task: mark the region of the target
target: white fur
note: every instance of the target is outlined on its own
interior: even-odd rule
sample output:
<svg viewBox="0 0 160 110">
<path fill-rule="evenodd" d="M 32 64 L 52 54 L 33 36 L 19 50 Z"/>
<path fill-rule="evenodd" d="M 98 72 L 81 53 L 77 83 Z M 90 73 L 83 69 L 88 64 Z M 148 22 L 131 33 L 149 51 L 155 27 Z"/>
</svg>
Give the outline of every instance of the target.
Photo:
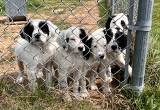
<svg viewBox="0 0 160 110">
<path fill-rule="evenodd" d="M 36 78 L 38 76 L 35 76 L 39 74 L 43 71 L 41 69 L 49 65 L 50 66 L 50 58 L 52 58 L 53 55 L 55 51 L 55 47 L 53 43 L 55 42 L 55 38 L 57 37 L 60 32 L 57 26 L 53 25 L 50 21 L 46 21 L 47 24 L 49 28 L 49 36 L 41 31 L 38 26 L 38 23 L 41 21 L 45 21 L 43 20 L 31 20 L 33 21 L 28 21 L 34 26 L 34 30 L 32 36 L 33 39 L 29 43 L 26 39 L 20 38 L 19 38 L 16 44 L 15 50 L 15 54 L 17 59 L 17 61 L 19 68 L 19 74 L 16 81 L 19 83 L 20 83 L 23 81 L 24 77 L 24 65 L 26 65 L 28 72 L 28 74 L 29 86 L 31 90 L 35 91 L 36 87 L 37 87 Z M 33 36 L 33 35 L 40 30 L 41 36 L 40 35 L 41 42 L 39 45 L 39 42 L 36 42 Z M 49 78 L 50 80 L 47 80 L 47 86 L 51 86 L 51 74 L 48 71 L 47 74 L 47 78 Z M 51 69 L 50 67 L 47 67 L 47 69 Z M 21 32 L 23 32 L 24 27 Z M 52 70 L 48 70 L 50 71 Z"/>
<path fill-rule="evenodd" d="M 117 45 L 118 47 L 117 43 L 118 44 L 116 40 L 118 39 L 115 38 L 115 34 L 119 32 L 123 32 L 123 34 L 127 35 L 128 30 L 128 26 L 129 22 L 128 17 L 123 13 L 119 13 L 112 16 L 114 16 L 112 19 L 110 23 L 110 27 L 109 27 L 112 32 L 113 32 L 113 36 L 110 42 L 108 43 L 107 48 L 107 55 L 109 58 L 111 63 L 112 62 L 113 62 L 120 66 L 120 67 L 125 68 L 125 59 L 126 49 L 123 50 L 123 51 L 118 48 L 117 49 L 113 51 L 111 47 L 113 45 Z M 132 68 L 129 64 L 128 66 L 128 72 L 131 77 L 132 74 Z M 121 21 L 124 21 L 125 25 L 126 26 L 122 26 Z M 119 30 L 117 30 L 117 27 L 121 29 Z M 107 30 L 108 32 L 108 29 Z"/>
<path fill-rule="evenodd" d="M 73 81 L 74 79 L 73 86 L 73 94 L 76 98 L 80 98 L 79 93 L 79 89 L 78 91 L 79 85 L 79 81 L 81 77 L 82 71 L 82 65 L 83 61 L 81 60 L 82 58 L 82 53 L 85 49 L 85 47 L 83 43 L 82 44 L 80 37 L 79 39 L 80 29 L 79 27 L 71 27 L 66 30 L 62 31 L 61 35 L 62 36 L 57 39 L 57 47 L 56 54 L 54 54 L 54 59 L 53 57 L 54 65 L 52 66 L 57 67 L 58 67 L 57 69 L 59 74 L 58 77 L 58 83 L 62 92 L 65 92 L 65 96 L 70 100 L 70 97 L 68 93 L 68 89 L 67 78 L 71 75 L 69 74 L 73 74 Z M 82 50 L 78 50 L 79 47 L 83 49 Z M 69 39 L 67 43 L 66 39 Z"/>
<path fill-rule="evenodd" d="M 95 84 L 97 74 L 99 76 L 100 76 L 103 81 L 103 91 L 108 93 L 110 90 L 109 83 L 110 83 L 109 79 L 111 78 L 110 66 L 107 64 L 108 65 L 104 65 L 107 63 L 106 48 L 106 41 L 104 33 L 103 32 L 102 33 L 103 29 L 98 29 L 89 36 L 88 41 L 91 37 L 92 38 L 91 53 L 91 55 L 89 59 L 88 60 L 84 60 L 84 70 L 81 85 L 82 83 L 81 89 L 82 87 L 81 93 L 82 91 L 81 96 L 83 97 L 87 97 L 89 95 L 87 90 L 86 89 L 86 82 L 84 77 L 88 74 L 90 79 L 90 86 L 91 90 L 93 90 L 98 89 L 96 85 Z M 100 72 L 99 73 L 97 72 L 98 68 Z M 103 55 L 105 57 L 100 57 Z"/>
</svg>

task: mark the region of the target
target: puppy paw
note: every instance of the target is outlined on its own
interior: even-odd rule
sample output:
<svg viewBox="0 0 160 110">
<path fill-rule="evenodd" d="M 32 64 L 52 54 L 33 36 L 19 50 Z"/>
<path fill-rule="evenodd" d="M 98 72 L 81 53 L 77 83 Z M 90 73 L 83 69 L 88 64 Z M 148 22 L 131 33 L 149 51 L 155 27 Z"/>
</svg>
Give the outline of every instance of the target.
<svg viewBox="0 0 160 110">
<path fill-rule="evenodd" d="M 74 98 L 78 100 L 83 100 L 83 99 L 80 95 L 79 93 L 73 93 Z"/>
<path fill-rule="evenodd" d="M 43 78 L 43 72 L 41 71 L 39 71 L 37 75 L 36 73 L 37 78 Z"/>
<path fill-rule="evenodd" d="M 90 96 L 87 90 L 83 91 L 82 90 L 80 95 L 82 98 L 86 98 Z"/>
<path fill-rule="evenodd" d="M 18 76 L 16 80 L 16 83 L 21 84 L 19 83 L 23 83 L 24 79 L 24 77 L 22 76 Z"/>
<path fill-rule="evenodd" d="M 96 85 L 91 85 L 91 90 L 95 91 L 99 89 L 98 88 Z"/>
</svg>

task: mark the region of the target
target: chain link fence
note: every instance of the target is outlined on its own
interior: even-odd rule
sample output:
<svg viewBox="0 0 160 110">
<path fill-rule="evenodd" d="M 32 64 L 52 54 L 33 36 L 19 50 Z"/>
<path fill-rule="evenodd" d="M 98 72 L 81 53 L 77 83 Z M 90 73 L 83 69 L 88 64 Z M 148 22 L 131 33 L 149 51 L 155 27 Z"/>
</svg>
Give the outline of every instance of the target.
<svg viewBox="0 0 160 110">
<path fill-rule="evenodd" d="M 132 28 L 136 25 L 138 13 L 138 0 L 100 0 L 99 1 L 93 0 L 31 0 L 12 0 L 14 1 L 6 0 L 2 1 L 4 2 L 0 2 L 1 7 L 0 10 L 0 23 L 1 21 L 0 28 L 0 73 L 1 85 L 5 86 L 5 90 L 1 90 L 1 94 L 5 91 L 12 96 L 20 95 L 21 96 L 28 96 L 23 91 L 29 91 L 29 86 L 28 72 L 25 66 L 25 79 L 22 84 L 16 82 L 19 70 L 16 58 L 15 57 L 15 46 L 17 41 L 20 37 L 20 30 L 31 20 L 38 19 L 49 20 L 58 27 L 61 31 L 67 29 L 72 26 L 79 27 L 83 27 L 87 34 L 87 35 L 91 35 L 94 31 L 104 26 L 108 17 L 113 16 L 108 14 L 111 11 L 112 14 L 123 13 L 130 16 L 132 6 L 134 6 L 132 11 L 133 19 L 129 17 L 129 33 L 131 33 L 127 39 L 129 39 L 126 47 L 124 48 L 129 50 L 131 48 L 132 57 L 134 52 L 135 42 L 135 38 L 136 34 Z M 86 88 L 89 93 L 88 97 L 85 97 L 86 99 L 94 104 L 99 107 L 102 107 L 110 109 L 116 109 L 114 105 L 118 105 L 126 109 L 132 109 L 130 105 L 127 101 L 123 103 L 124 97 L 119 92 L 129 84 L 124 81 L 128 80 L 128 76 L 124 78 L 126 76 L 124 67 L 120 67 L 116 68 L 115 62 L 116 58 L 113 58 L 110 64 L 103 63 L 103 69 L 101 70 L 107 71 L 108 65 L 111 65 L 112 81 L 109 86 L 112 92 L 106 95 L 102 90 L 104 81 L 103 76 L 99 78 L 100 71 L 100 67 L 91 71 L 90 74 L 96 74 L 94 77 L 96 78 L 95 82 L 98 88 L 95 90 L 91 90 L 90 86 L 91 80 L 89 79 L 91 75 L 86 75 L 84 79 L 86 80 Z M 58 81 L 59 79 L 58 71 L 63 70 L 62 64 L 58 64 L 56 68 L 52 68 L 52 72 L 50 72 L 53 76 L 53 84 L 49 87 L 54 95 L 59 97 L 64 96 L 65 93 L 69 93 L 73 99 L 75 98 L 73 92 L 73 86 L 77 79 L 67 73 L 68 83 L 68 87 L 61 91 L 60 86 Z M 41 78 L 37 78 L 38 85 L 40 90 L 44 90 L 44 88 L 46 81 L 46 76 L 42 73 L 40 77 Z M 130 51 L 127 51 L 126 65 L 125 67 L 128 67 L 129 60 L 135 62 L 130 65 L 132 66 L 136 61 L 132 58 L 130 60 L 129 55 Z M 76 63 L 80 63 L 79 67 L 84 64 L 85 60 L 81 56 L 81 61 L 77 60 L 73 67 Z M 68 61 L 67 57 L 73 56 L 74 53 L 70 52 L 64 59 L 68 62 L 73 63 L 72 61 Z M 43 65 L 40 71 L 47 70 L 46 66 Z M 104 18 L 107 18 L 101 24 L 97 23 Z M 78 67 L 74 69 L 78 72 L 80 71 Z M 92 63 L 89 63 L 89 69 L 92 65 Z M 80 78 L 84 77 L 82 72 Z M 139 87 L 133 83 L 134 84 L 130 87 L 134 86 Z M 131 81 L 135 80 L 132 76 Z M 122 54 L 126 56 L 126 53 L 122 53 Z M 78 100 L 82 100 L 82 98 L 78 98 Z M 129 5 L 131 1 L 133 4 Z M 81 85 L 78 90 L 82 88 Z M 29 56 L 32 53 L 28 53 Z M 96 41 L 99 43 L 99 40 Z"/>
</svg>

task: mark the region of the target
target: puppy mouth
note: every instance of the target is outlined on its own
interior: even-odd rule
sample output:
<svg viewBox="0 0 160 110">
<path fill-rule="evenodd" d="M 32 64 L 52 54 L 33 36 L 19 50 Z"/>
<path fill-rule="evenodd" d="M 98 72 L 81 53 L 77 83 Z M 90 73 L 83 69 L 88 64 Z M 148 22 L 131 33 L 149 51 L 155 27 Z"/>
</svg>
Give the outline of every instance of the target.
<svg viewBox="0 0 160 110">
<path fill-rule="evenodd" d="M 31 43 L 35 45 L 43 44 L 43 42 L 41 40 L 37 39 Z"/>
<path fill-rule="evenodd" d="M 41 42 L 41 43 L 43 42 L 39 39 L 36 39 L 35 42 Z"/>
</svg>

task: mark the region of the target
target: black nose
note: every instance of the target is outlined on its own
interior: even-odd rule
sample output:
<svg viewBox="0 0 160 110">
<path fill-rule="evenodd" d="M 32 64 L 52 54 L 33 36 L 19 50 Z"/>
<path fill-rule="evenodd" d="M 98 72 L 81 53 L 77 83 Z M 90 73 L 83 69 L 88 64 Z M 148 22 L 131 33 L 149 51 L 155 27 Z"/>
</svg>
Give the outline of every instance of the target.
<svg viewBox="0 0 160 110">
<path fill-rule="evenodd" d="M 104 58 L 104 55 L 99 55 L 99 58 L 102 59 Z"/>
<path fill-rule="evenodd" d="M 38 34 L 35 34 L 35 38 L 38 39 L 39 39 L 41 34 L 40 33 L 36 33 Z"/>
<path fill-rule="evenodd" d="M 83 47 L 78 47 L 78 50 L 81 51 L 83 50 Z"/>
<path fill-rule="evenodd" d="M 112 50 L 115 50 L 119 47 L 117 45 L 113 45 L 111 46 Z"/>
</svg>

